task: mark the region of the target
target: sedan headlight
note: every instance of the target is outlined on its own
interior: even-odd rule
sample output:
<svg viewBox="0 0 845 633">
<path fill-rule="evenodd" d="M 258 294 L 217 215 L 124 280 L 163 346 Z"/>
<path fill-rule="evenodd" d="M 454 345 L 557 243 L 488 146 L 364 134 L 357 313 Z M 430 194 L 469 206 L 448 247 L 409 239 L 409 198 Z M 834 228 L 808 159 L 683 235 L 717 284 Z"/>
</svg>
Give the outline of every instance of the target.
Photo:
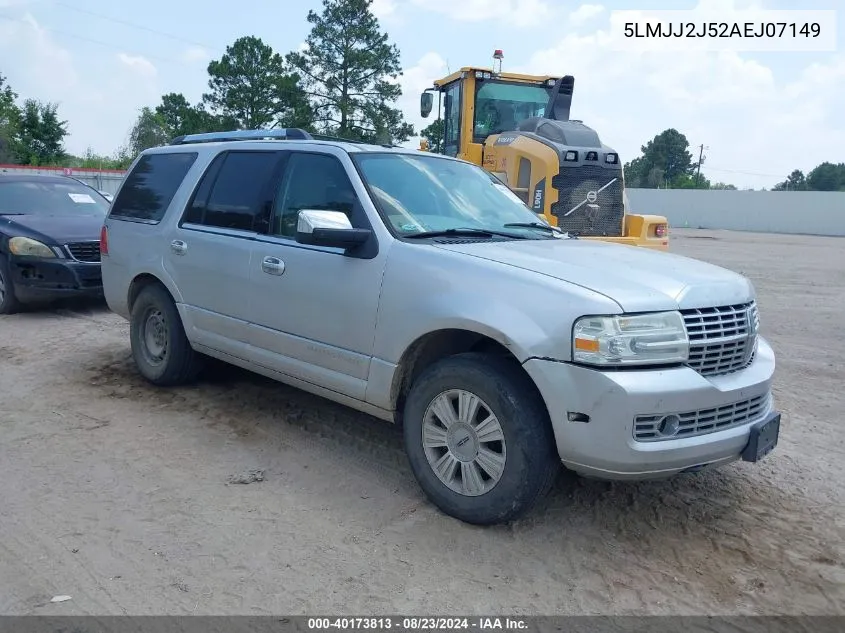
<svg viewBox="0 0 845 633">
<path fill-rule="evenodd" d="M 14 237 L 9 240 L 9 249 L 12 254 L 20 256 L 26 256 L 44 258 L 55 258 L 56 254 L 46 245 L 39 241 L 30 238 L 22 237 Z"/>
<path fill-rule="evenodd" d="M 689 352 L 689 341 L 682 316 L 678 311 L 637 315 L 599 316 L 582 317 L 575 324 L 573 334 L 573 361 L 582 363 L 605 366 L 623 366 L 673 363 L 687 361 Z"/>
</svg>

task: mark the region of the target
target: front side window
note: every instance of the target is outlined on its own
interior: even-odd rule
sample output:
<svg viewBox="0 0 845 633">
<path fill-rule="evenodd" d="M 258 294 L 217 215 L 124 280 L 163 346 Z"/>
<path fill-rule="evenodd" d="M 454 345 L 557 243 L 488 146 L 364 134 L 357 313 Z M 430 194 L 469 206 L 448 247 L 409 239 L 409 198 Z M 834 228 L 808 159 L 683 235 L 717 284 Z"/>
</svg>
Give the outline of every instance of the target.
<svg viewBox="0 0 845 633">
<path fill-rule="evenodd" d="M 328 154 L 306 153 L 293 153 L 290 158 L 276 199 L 271 231 L 272 235 L 295 238 L 299 213 L 303 210 L 323 210 L 340 211 L 346 214 L 354 225 L 353 212 L 356 200 L 356 194 L 343 166 L 337 158 Z"/>
<path fill-rule="evenodd" d="M 272 203 L 272 191 L 271 182 L 283 153 L 275 151 L 230 151 L 216 158 L 205 174 L 185 214 L 185 222 L 214 227 L 265 233 L 269 220 Z"/>
<path fill-rule="evenodd" d="M 488 80 L 477 84 L 474 130 L 475 142 L 480 142 L 489 135 L 515 130 L 520 123 L 528 118 L 544 116 L 550 93 L 548 89 L 540 85 L 507 83 Z"/>
<path fill-rule="evenodd" d="M 161 221 L 172 199 L 197 157 L 197 153 L 180 153 L 170 153 L 150 154 L 142 157 L 128 176 L 111 208 L 110 217 L 152 221 L 157 222 Z"/>
<path fill-rule="evenodd" d="M 515 237 L 552 237 L 552 230 L 538 230 L 537 223 L 544 223 L 502 182 L 481 168 L 471 164 L 438 157 L 395 153 L 361 154 L 353 155 L 362 175 L 383 215 L 396 234 L 405 237 L 428 232 L 455 229 L 479 229 L 511 234 Z M 531 225 L 518 227 L 513 224 Z"/>
<path fill-rule="evenodd" d="M 32 179 L 11 179 L 7 182 L 0 178 L 0 214 L 67 216 L 94 215 L 104 217 L 108 213 L 109 204 L 98 192 L 78 182 L 68 178 L 67 182 L 51 179 L 40 180 Z"/>
</svg>

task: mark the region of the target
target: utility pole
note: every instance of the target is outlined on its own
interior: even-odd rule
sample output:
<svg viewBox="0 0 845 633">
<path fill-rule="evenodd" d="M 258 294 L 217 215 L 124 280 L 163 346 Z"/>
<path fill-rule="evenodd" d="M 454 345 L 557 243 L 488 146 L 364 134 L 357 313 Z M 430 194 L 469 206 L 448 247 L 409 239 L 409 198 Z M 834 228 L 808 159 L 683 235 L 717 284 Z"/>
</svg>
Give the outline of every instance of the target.
<svg viewBox="0 0 845 633">
<path fill-rule="evenodd" d="M 705 148 L 704 143 L 699 146 L 700 150 L 699 161 L 698 161 L 696 181 L 696 188 L 700 188 L 700 177 L 701 165 L 704 159 L 703 152 Z"/>
</svg>

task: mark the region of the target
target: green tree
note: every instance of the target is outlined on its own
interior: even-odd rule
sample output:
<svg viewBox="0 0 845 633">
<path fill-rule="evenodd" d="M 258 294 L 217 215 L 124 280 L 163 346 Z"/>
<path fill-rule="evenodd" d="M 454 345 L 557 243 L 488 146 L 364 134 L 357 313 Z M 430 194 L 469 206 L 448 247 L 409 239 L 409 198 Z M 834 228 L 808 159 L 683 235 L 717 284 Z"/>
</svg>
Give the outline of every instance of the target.
<svg viewBox="0 0 845 633">
<path fill-rule="evenodd" d="M 305 93 L 299 85 L 299 76 L 287 71 L 283 58 L 259 38 L 252 36 L 238 38 L 219 60 L 210 61 L 208 68 L 210 93 L 203 95 L 203 102 L 210 107 L 214 114 L 228 119 L 242 129 L 259 129 L 269 127 L 309 127 L 312 119 Z"/>
<path fill-rule="evenodd" d="M 807 190 L 807 182 L 804 173 L 800 170 L 795 169 L 784 181 L 777 184 L 773 187 L 773 191 L 803 191 Z"/>
<path fill-rule="evenodd" d="M 688 149 L 689 145 L 686 136 L 675 129 L 670 128 L 657 135 L 645 145 L 641 147 L 642 156 L 634 159 L 624 166 L 627 185 L 632 187 L 655 188 L 659 187 L 682 188 L 694 186 L 695 182 L 690 180 L 694 175 L 698 166 Z"/>
<path fill-rule="evenodd" d="M 387 34 L 381 32 L 379 23 L 371 10 L 372 0 L 323 0 L 322 14 L 310 10 L 306 20 L 313 25 L 302 51 L 288 53 L 286 60 L 299 73 L 314 109 L 316 125 L 321 132 L 369 142 L 403 142 L 415 134 L 413 126 L 404 121 L 401 111 L 393 106 L 402 93 L 397 80 L 402 75 L 399 49 L 389 42 Z"/>
<path fill-rule="evenodd" d="M 817 166 L 807 174 L 806 182 L 808 190 L 817 191 L 845 191 L 845 163 L 836 164 L 828 162 L 823 162 Z"/>
<path fill-rule="evenodd" d="M 710 185 L 709 188 L 713 190 L 737 190 L 736 185 L 719 182 L 717 182 Z"/>
<path fill-rule="evenodd" d="M 444 119 L 439 118 L 419 132 L 420 136 L 428 142 L 429 144 L 430 151 L 436 153 L 442 153 L 443 151 L 445 131 L 444 128 Z"/>
<path fill-rule="evenodd" d="M 163 123 L 167 133 L 171 138 L 183 135 L 220 131 L 239 128 L 238 121 L 228 116 L 217 116 L 210 113 L 204 108 L 203 104 L 191 105 L 183 94 L 177 93 L 170 93 L 163 96 L 161 102 L 155 109 L 155 113 Z"/>
<path fill-rule="evenodd" d="M 162 118 L 152 109 L 148 107 L 143 107 L 130 132 L 128 147 L 128 154 L 134 157 L 146 149 L 159 146 L 166 145 L 170 139 L 165 123 Z"/>
<path fill-rule="evenodd" d="M 58 105 L 51 103 L 45 103 L 32 99 L 26 99 L 21 109 L 19 129 L 19 136 L 16 151 L 18 161 L 23 164 L 36 165 L 51 165 L 60 163 L 67 155 L 64 149 L 64 139 L 67 135 L 67 121 L 60 120 L 58 113 Z"/>
<path fill-rule="evenodd" d="M 0 163 L 9 163 L 17 160 L 16 149 L 18 145 L 21 113 L 16 103 L 18 96 L 6 82 L 5 77 L 0 73 Z"/>
</svg>

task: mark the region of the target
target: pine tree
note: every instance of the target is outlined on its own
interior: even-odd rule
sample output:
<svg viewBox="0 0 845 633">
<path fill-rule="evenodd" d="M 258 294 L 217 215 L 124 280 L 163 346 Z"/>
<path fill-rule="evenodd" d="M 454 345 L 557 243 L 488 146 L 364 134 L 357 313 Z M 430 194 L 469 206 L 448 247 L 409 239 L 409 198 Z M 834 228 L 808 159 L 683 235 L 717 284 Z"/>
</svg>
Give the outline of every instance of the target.
<svg viewBox="0 0 845 633">
<path fill-rule="evenodd" d="M 389 42 L 388 35 L 381 32 L 378 21 L 371 11 L 372 0 L 323 0 L 322 14 L 310 10 L 307 19 L 313 26 L 302 51 L 289 53 L 286 59 L 291 68 L 298 72 L 314 109 L 316 126 L 322 133 L 369 142 L 402 142 L 414 135 L 413 125 L 405 122 L 401 111 L 393 106 L 402 93 L 398 80 L 402 73 L 398 48 Z"/>
</svg>

